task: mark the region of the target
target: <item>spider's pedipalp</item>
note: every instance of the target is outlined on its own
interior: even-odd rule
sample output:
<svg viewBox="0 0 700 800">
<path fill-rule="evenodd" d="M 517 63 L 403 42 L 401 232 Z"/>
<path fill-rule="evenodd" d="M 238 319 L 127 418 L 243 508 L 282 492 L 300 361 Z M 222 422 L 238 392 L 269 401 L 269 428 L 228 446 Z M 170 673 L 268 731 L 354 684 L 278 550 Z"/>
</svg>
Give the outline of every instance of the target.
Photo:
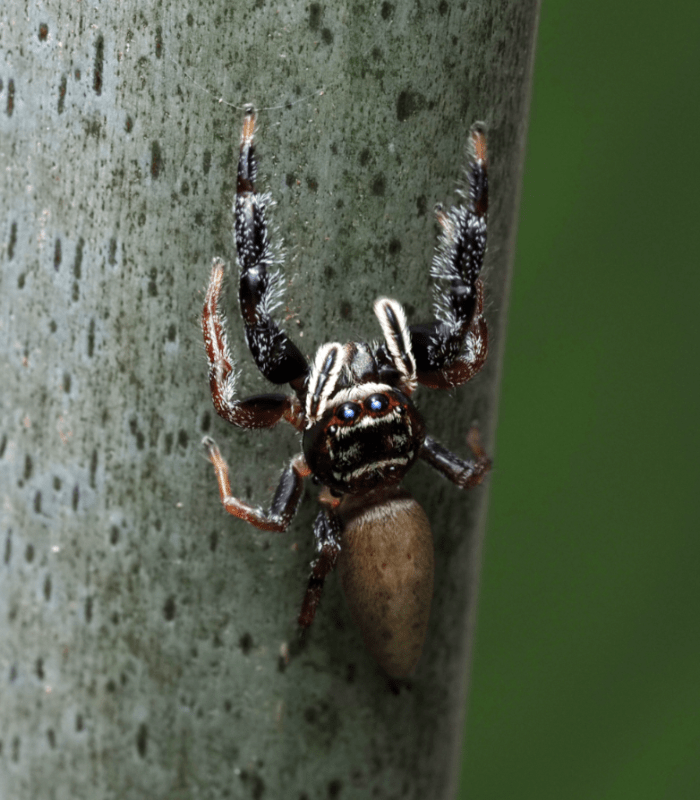
<svg viewBox="0 0 700 800">
<path fill-rule="evenodd" d="M 317 352 L 309 379 L 306 398 L 306 409 L 307 425 L 312 425 L 324 413 L 326 404 L 329 398 L 334 391 L 340 374 L 347 362 L 347 352 L 344 346 L 339 343 L 333 342 L 322 345 Z"/>
<path fill-rule="evenodd" d="M 380 298 L 374 302 L 374 310 L 382 328 L 387 348 L 397 370 L 401 374 L 403 389 L 409 396 L 415 389 L 417 384 L 416 371 L 416 364 L 413 352 L 410 333 L 405 313 L 402 306 L 397 302 L 389 298 Z"/>
</svg>

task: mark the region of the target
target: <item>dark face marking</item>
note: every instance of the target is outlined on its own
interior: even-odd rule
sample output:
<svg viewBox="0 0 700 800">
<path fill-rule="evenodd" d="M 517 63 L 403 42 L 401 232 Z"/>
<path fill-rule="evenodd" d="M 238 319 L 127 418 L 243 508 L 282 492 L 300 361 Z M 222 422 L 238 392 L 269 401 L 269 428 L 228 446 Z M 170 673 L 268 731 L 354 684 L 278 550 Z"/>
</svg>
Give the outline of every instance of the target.
<svg viewBox="0 0 700 800">
<path fill-rule="evenodd" d="M 407 397 L 397 390 L 383 393 L 375 393 L 358 402 L 348 401 L 328 410 L 318 422 L 304 433 L 304 453 L 310 467 L 324 484 L 343 493 L 357 494 L 365 492 L 385 483 L 397 483 L 416 460 L 425 435 L 424 424 L 416 408 Z"/>
</svg>

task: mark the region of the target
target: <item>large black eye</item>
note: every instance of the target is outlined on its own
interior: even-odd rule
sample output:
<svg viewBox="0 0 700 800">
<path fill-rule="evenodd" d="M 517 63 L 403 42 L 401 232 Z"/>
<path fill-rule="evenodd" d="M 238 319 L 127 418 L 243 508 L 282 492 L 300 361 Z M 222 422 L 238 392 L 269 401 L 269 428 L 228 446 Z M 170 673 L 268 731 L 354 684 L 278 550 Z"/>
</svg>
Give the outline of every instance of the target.
<svg viewBox="0 0 700 800">
<path fill-rule="evenodd" d="M 361 413 L 361 407 L 355 403 L 348 402 L 341 405 L 336 412 L 336 416 L 341 420 L 348 422 L 353 422 L 358 418 Z"/>
<path fill-rule="evenodd" d="M 365 406 L 370 412 L 379 413 L 384 411 L 387 409 L 389 402 L 387 397 L 382 394 L 374 394 L 365 400 Z"/>
</svg>

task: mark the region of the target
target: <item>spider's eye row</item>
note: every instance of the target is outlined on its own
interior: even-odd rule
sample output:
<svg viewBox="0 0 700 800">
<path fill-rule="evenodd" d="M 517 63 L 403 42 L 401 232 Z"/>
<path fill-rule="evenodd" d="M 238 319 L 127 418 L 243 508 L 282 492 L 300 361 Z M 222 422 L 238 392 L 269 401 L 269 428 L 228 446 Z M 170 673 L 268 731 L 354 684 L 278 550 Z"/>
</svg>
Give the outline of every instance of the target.
<svg viewBox="0 0 700 800">
<path fill-rule="evenodd" d="M 385 411 L 389 404 L 388 398 L 382 394 L 374 394 L 367 398 L 364 403 L 367 410 L 377 413 Z"/>
<path fill-rule="evenodd" d="M 347 422 L 352 422 L 358 418 L 361 413 L 361 409 L 360 406 L 352 402 L 348 402 L 343 404 L 337 409 L 336 414 L 338 418 Z"/>
</svg>

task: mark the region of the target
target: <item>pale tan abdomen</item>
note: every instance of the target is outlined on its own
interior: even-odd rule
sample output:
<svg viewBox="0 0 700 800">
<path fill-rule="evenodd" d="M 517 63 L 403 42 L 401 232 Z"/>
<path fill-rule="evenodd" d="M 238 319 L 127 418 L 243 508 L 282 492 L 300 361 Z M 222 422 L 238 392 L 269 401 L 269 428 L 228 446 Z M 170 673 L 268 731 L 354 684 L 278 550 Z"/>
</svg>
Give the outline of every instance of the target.
<svg viewBox="0 0 700 800">
<path fill-rule="evenodd" d="M 363 636 L 365 645 L 388 675 L 398 678 L 405 677 L 413 670 L 420 656 L 426 635 L 433 590 L 434 559 L 432 537 L 427 517 L 416 501 L 402 492 L 402 496 L 391 497 L 363 511 L 357 501 L 350 501 L 347 506 L 355 506 L 355 511 L 347 514 L 338 565 L 343 587 L 351 613 Z"/>
</svg>

